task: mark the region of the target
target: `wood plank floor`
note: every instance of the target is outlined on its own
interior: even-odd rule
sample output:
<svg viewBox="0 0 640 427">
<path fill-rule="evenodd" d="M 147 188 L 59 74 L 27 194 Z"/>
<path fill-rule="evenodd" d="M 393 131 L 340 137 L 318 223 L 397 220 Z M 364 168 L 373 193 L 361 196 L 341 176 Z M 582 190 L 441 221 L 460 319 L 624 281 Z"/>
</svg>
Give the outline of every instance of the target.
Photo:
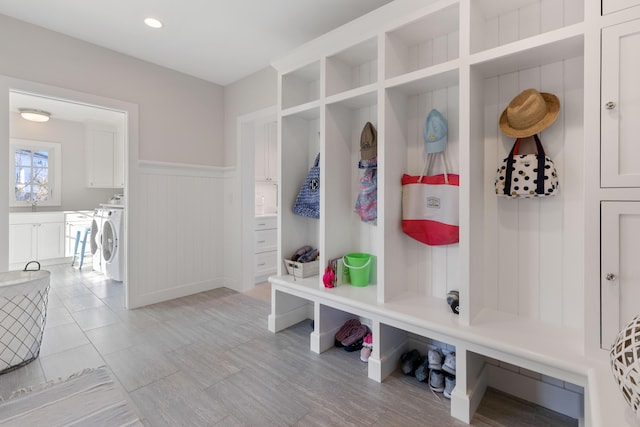
<svg viewBox="0 0 640 427">
<path fill-rule="evenodd" d="M 275 335 L 267 331 L 267 316 L 270 310 L 268 286 L 260 286 L 245 295 L 223 288 L 135 310 L 124 310 L 122 285 L 86 269 L 81 272 L 66 265 L 48 267 L 52 277 L 47 323 L 40 356 L 35 362 L 0 377 L 0 396 L 6 397 L 13 390 L 68 376 L 85 368 L 107 365 L 136 406 L 145 425 L 158 426 L 407 426 L 461 427 L 467 425 L 449 417 L 450 401 L 439 394 L 432 393 L 427 385 L 397 372 L 380 384 L 367 378 L 367 365 L 359 360 L 359 353 L 334 349 L 318 355 L 309 351 L 310 324 L 306 321 Z M 470 425 L 521 427 L 548 426 L 576 426 L 578 421 L 489 389 Z"/>
</svg>

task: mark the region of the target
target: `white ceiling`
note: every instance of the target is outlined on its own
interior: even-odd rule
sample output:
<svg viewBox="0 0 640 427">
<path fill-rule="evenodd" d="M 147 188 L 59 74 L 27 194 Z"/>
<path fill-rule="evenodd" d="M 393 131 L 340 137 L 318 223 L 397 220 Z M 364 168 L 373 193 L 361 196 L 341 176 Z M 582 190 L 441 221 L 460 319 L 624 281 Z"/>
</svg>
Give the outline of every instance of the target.
<svg viewBox="0 0 640 427">
<path fill-rule="evenodd" d="M 0 13 L 24 21 L 209 81 L 222 85 L 227 85 L 267 66 L 273 60 L 284 56 L 291 50 L 392 0 L 113 0 L 100 2 L 84 0 L 38 0 L 18 1 L 0 0 Z M 142 21 L 147 15 L 163 20 L 164 28 L 157 30 L 146 27 Z"/>
</svg>

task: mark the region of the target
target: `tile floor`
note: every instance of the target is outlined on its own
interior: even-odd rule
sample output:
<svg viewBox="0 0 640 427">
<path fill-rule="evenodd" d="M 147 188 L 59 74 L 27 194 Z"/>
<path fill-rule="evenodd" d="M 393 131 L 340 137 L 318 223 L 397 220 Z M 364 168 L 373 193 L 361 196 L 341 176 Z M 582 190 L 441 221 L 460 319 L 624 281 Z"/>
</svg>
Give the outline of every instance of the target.
<svg viewBox="0 0 640 427">
<path fill-rule="evenodd" d="M 318 355 L 309 351 L 309 322 L 304 322 L 278 334 L 268 333 L 266 325 L 270 293 L 268 284 L 257 286 L 253 291 L 242 294 L 223 288 L 135 310 L 123 310 L 123 286 L 89 270 L 79 271 L 67 265 L 47 267 L 52 273 L 47 322 L 39 359 L 17 370 L 0 376 L 0 396 L 6 397 L 13 390 L 68 376 L 85 368 L 107 365 L 136 406 L 146 426 L 284 426 L 288 425 L 305 426 L 351 425 L 366 426 L 414 426 L 460 427 L 466 425 L 449 416 L 450 402 L 439 394 L 431 393 L 426 385 L 397 372 L 381 384 L 368 380 L 366 365 L 359 360 L 358 353 L 349 353 L 336 349 Z M 472 426 L 576 426 L 577 421 L 489 389 L 472 422 Z"/>
</svg>

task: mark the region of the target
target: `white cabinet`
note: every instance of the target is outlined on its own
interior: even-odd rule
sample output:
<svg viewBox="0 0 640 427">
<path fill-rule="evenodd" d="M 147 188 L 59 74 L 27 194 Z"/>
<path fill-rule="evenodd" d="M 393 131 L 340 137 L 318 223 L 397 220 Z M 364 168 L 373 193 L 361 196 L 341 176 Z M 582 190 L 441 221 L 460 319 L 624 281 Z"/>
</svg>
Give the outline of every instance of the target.
<svg viewBox="0 0 640 427">
<path fill-rule="evenodd" d="M 255 128 L 255 181 L 277 181 L 278 162 L 277 149 L 277 122 L 273 121 L 263 123 L 258 123 Z"/>
<path fill-rule="evenodd" d="M 257 283 L 264 281 L 270 275 L 274 274 L 277 269 L 277 216 L 262 216 L 255 218 L 255 225 L 254 229 L 255 241 L 254 269 L 255 281 Z"/>
<path fill-rule="evenodd" d="M 10 264 L 21 264 L 32 260 L 45 261 L 64 257 L 64 231 L 65 225 L 63 212 L 52 212 L 50 213 L 22 213 L 10 214 Z"/>
<path fill-rule="evenodd" d="M 615 12 L 635 6 L 639 5 L 640 3 L 638 0 L 602 0 L 602 14 L 604 15 Z"/>
<path fill-rule="evenodd" d="M 86 139 L 86 156 L 87 154 L 86 166 L 87 186 L 94 188 L 124 188 L 124 140 L 122 134 L 117 131 L 117 129 L 109 125 L 88 124 L 85 131 Z"/>
<path fill-rule="evenodd" d="M 640 249 L 640 202 L 615 202 L 602 202 L 601 207 L 602 230 L 601 259 L 601 277 L 602 313 L 601 320 L 602 324 L 601 347 L 606 350 L 610 349 L 619 331 L 638 314 L 638 301 L 640 301 L 640 265 L 637 260 Z"/>
<path fill-rule="evenodd" d="M 640 19 L 602 29 L 601 124 L 601 154 L 602 170 L 601 183 L 602 187 L 640 187 L 640 146 L 637 142 L 640 131 L 640 101 L 640 81 L 637 77 L 637 71 L 640 67 Z"/>
</svg>

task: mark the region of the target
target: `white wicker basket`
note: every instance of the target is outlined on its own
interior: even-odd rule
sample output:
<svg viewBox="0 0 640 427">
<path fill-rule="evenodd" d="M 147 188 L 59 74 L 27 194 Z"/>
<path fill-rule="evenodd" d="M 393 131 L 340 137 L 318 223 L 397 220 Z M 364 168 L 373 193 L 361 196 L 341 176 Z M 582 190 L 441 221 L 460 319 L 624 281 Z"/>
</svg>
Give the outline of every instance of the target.
<svg viewBox="0 0 640 427">
<path fill-rule="evenodd" d="M 620 331 L 612 347 L 610 354 L 611 366 L 613 375 L 622 393 L 624 398 L 636 414 L 640 416 L 640 315 L 638 315 Z"/>
</svg>

